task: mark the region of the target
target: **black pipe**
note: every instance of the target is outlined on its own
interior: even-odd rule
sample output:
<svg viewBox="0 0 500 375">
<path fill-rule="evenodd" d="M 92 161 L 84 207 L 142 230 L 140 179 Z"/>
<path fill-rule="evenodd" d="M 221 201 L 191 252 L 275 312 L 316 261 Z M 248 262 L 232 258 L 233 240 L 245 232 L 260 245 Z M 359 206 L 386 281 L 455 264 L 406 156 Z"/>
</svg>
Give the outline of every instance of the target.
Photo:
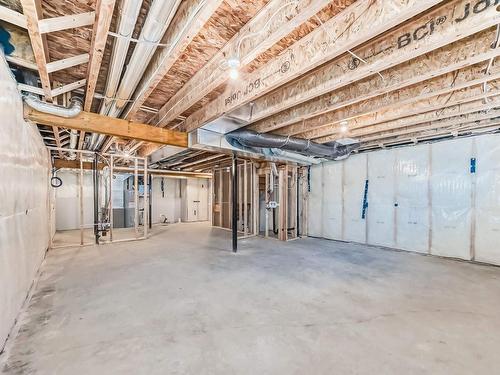
<svg viewBox="0 0 500 375">
<path fill-rule="evenodd" d="M 299 196 L 299 183 L 300 181 L 299 172 L 297 169 L 296 178 L 297 176 L 296 185 L 296 217 L 297 237 L 300 237 L 300 224 L 299 205 L 299 201 L 300 203 Z"/>
<path fill-rule="evenodd" d="M 98 156 L 95 152 L 92 166 L 93 184 L 94 209 L 94 229 L 95 243 L 99 245 L 99 227 L 98 229 L 99 221 L 99 205 L 98 198 L 99 200 L 98 173 Z"/>
<path fill-rule="evenodd" d="M 149 203 L 149 209 L 148 213 L 149 221 L 149 229 L 153 228 L 152 227 L 152 176 L 150 173 L 148 176 L 148 185 Z"/>
<path fill-rule="evenodd" d="M 231 172 L 232 180 L 232 250 L 235 254 L 237 251 L 237 220 L 238 200 L 237 202 L 238 186 L 238 179 L 237 160 L 236 155 L 237 154 L 233 153 L 232 160 Z"/>
</svg>

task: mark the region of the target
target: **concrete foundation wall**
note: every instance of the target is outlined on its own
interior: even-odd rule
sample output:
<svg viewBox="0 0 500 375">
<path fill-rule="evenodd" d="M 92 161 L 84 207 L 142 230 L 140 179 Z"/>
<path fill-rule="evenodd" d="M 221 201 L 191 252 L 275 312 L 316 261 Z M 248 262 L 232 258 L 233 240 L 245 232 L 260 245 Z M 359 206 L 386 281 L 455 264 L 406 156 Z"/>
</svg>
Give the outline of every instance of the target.
<svg viewBox="0 0 500 375">
<path fill-rule="evenodd" d="M 354 155 L 343 161 L 323 163 L 311 169 L 311 192 L 309 198 L 309 235 L 319 237 L 377 245 L 441 256 L 480 261 L 500 265 L 500 166 L 500 134 L 473 137 Z"/>
<path fill-rule="evenodd" d="M 17 89 L 17 85 L 7 65 L 2 52 L 0 52 L 0 127 L 2 136 L 0 138 L 0 169 L 2 178 L 0 180 L 0 351 L 3 346 L 30 288 L 48 247 L 51 234 L 49 194 L 49 155 L 35 126 L 24 122 L 23 117 L 22 101 Z"/>
</svg>

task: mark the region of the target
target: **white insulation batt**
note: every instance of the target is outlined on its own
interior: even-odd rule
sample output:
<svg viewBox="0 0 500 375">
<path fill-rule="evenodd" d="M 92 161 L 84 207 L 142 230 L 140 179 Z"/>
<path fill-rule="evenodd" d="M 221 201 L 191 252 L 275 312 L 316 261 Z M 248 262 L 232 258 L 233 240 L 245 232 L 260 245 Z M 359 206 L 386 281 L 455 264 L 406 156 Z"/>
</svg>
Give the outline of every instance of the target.
<svg viewBox="0 0 500 375">
<path fill-rule="evenodd" d="M 354 155 L 343 161 L 324 163 L 311 168 L 311 191 L 309 197 L 309 235 L 331 239 L 357 242 L 468 260 L 473 260 L 500 265 L 500 135 L 491 134 L 473 137 Z"/>
<path fill-rule="evenodd" d="M 24 123 L 22 101 L 16 83 L 8 67 L 0 47 L 0 128 L 1 132 L 0 143 L 0 216 L 0 351 L 3 346 L 30 288 L 48 247 L 50 234 L 48 189 L 49 183 L 49 155 L 35 126 Z"/>
</svg>

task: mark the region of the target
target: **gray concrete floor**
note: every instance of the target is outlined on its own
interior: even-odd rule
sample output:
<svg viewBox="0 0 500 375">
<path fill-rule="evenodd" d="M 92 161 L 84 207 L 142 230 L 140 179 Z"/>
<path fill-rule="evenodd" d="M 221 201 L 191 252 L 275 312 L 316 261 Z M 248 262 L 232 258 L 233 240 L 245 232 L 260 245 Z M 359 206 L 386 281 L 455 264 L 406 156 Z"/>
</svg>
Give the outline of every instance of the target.
<svg viewBox="0 0 500 375">
<path fill-rule="evenodd" d="M 29 306 L 21 316 L 18 335 L 9 341 L 2 369 L 7 374 L 403 374 L 498 374 L 500 370 L 500 268 L 326 240 L 306 239 L 286 243 L 258 238 L 242 240 L 239 255 L 229 252 L 230 233 L 201 224 L 179 224 L 156 229 L 150 240 L 50 251 L 41 270 L 41 276 Z"/>
</svg>

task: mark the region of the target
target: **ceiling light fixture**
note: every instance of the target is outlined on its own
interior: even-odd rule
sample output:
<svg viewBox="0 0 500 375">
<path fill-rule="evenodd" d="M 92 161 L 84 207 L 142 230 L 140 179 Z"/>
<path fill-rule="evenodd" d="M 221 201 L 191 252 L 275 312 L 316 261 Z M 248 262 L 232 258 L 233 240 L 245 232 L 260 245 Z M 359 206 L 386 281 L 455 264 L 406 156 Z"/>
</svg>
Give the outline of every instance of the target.
<svg viewBox="0 0 500 375">
<path fill-rule="evenodd" d="M 230 68 L 229 73 L 230 78 L 234 80 L 238 78 L 239 76 L 239 72 L 240 62 L 239 58 L 235 57 L 233 57 L 229 59 L 228 58 L 227 63 L 228 67 Z"/>
<path fill-rule="evenodd" d="M 340 129 L 341 133 L 346 133 L 348 130 L 348 123 L 347 121 L 344 121 L 340 122 Z"/>
</svg>

